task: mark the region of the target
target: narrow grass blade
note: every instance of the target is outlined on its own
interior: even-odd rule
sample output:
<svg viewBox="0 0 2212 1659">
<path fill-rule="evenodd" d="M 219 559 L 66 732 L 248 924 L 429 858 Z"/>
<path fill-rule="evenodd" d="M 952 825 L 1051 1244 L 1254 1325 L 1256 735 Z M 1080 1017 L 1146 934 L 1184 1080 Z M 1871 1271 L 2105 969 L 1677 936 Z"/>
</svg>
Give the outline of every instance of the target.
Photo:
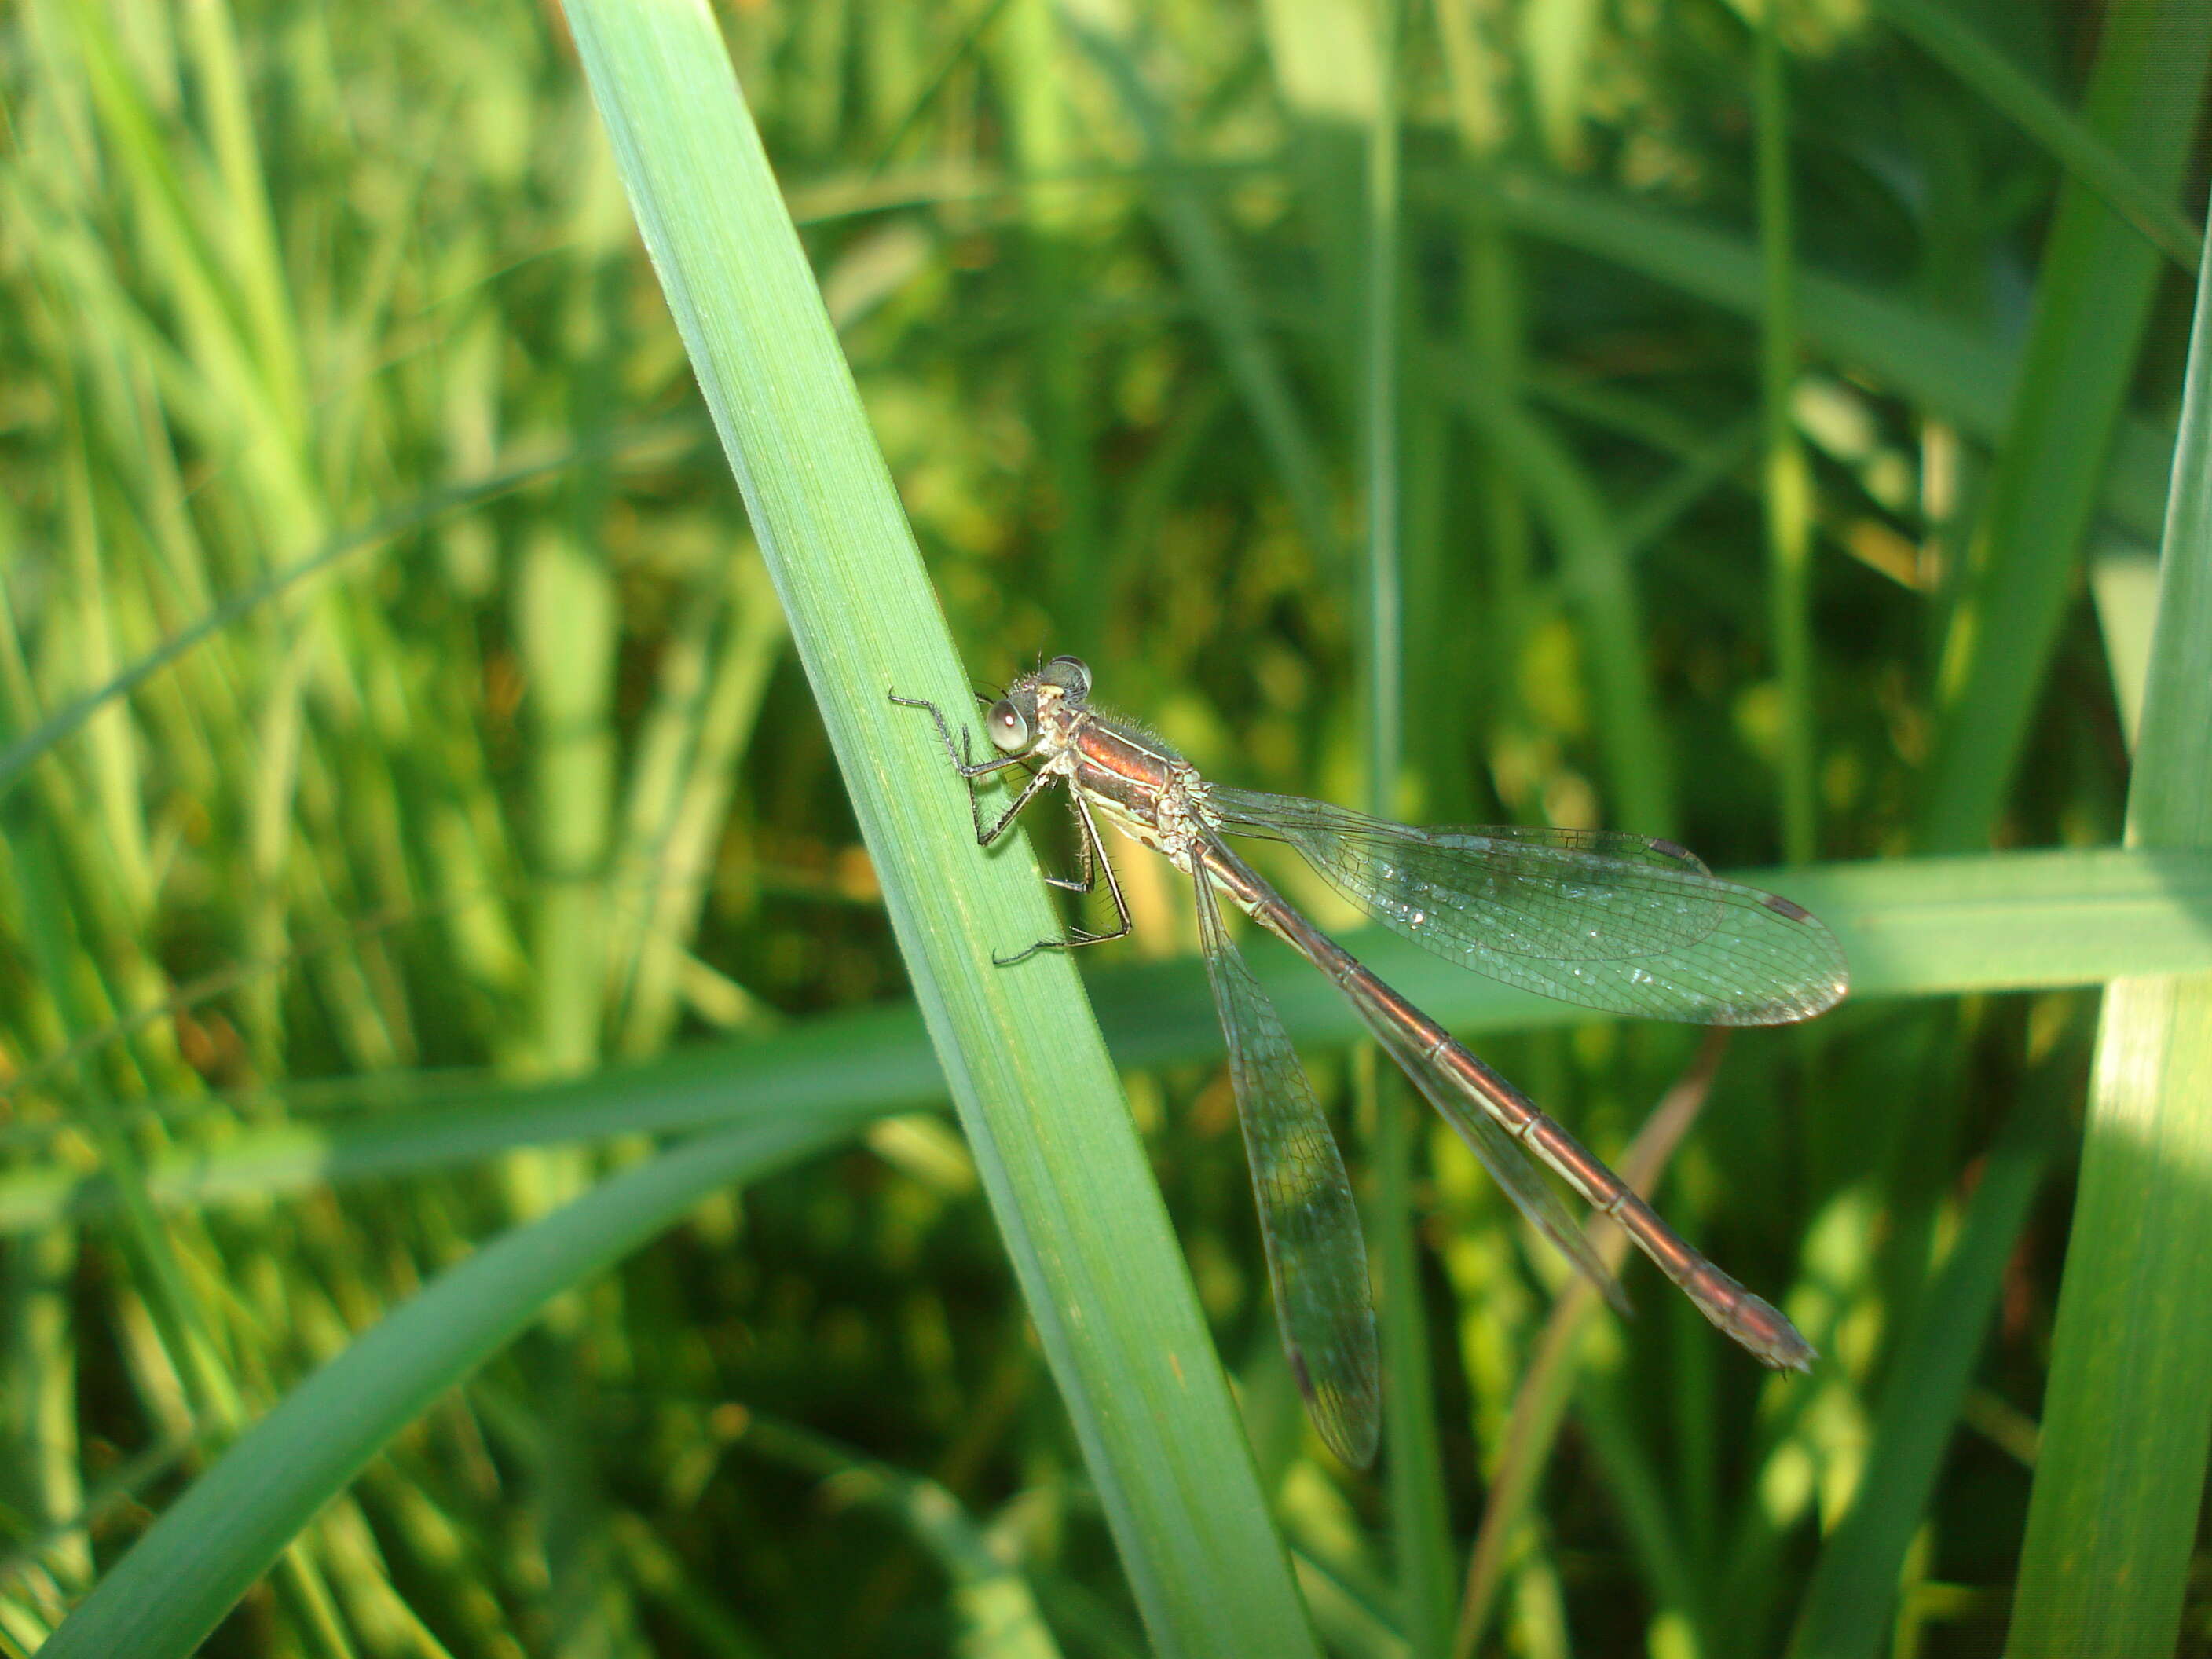
<svg viewBox="0 0 2212 1659">
<path fill-rule="evenodd" d="M 1802 341 L 1822 353 L 1870 371 L 1900 392 L 1957 422 L 1975 435 L 1993 441 L 2004 431 L 2021 366 L 2003 341 L 1973 335 L 1913 302 L 1815 270 L 1800 272 L 1798 320 Z M 1597 255 L 1741 316 L 1756 316 L 1761 301 L 1759 252 L 1745 239 L 1689 218 L 1581 184 L 1525 171 L 1501 171 L 1498 179 L 1460 181 L 1468 194 L 1495 193 L 1498 212 L 1516 228 Z M 2170 440 L 2144 421 L 2125 416 L 2120 423 L 2098 499 L 2126 527 L 2153 537 L 2160 523 Z"/>
<path fill-rule="evenodd" d="M 1875 1659 L 1893 1634 L 1895 1588 L 1942 1464 L 2029 1208 L 2060 1140 L 2060 1121 L 2039 1103 L 2030 1102 L 2017 1111 L 1984 1165 L 1954 1248 L 1915 1312 L 1887 1376 L 1864 1467 L 1869 1472 L 1822 1551 L 1790 1652 L 1797 1659 Z"/>
<path fill-rule="evenodd" d="M 836 1120 L 848 1134 L 875 1116 L 933 1106 L 947 1092 L 919 1018 L 912 1010 L 872 1010 L 819 1018 L 788 1033 L 694 1048 L 586 1078 L 535 1084 L 426 1084 L 416 1104 L 391 1104 L 389 1079 L 363 1089 L 377 1113 L 225 1132 L 215 1146 L 179 1146 L 148 1160 L 148 1194 L 160 1208 L 252 1200 L 367 1179 L 483 1162 L 518 1147 L 701 1130 L 738 1120 Z M 1852 960 L 1854 1000 L 2090 986 L 2133 970 L 2185 974 L 2212 969 L 2212 855 L 2084 851 L 1915 860 L 1746 876 L 1758 885 L 1785 886 L 1835 931 Z M 1089 983 L 1116 1064 L 1132 1068 L 1218 1060 L 1220 1036 L 1199 963 L 1188 959 L 1099 972 Z M 1585 1011 L 1522 994 L 1465 972 L 1377 927 L 1344 935 L 1349 947 L 1427 1010 L 1462 1033 L 1534 1029 L 1588 1020 Z M 57 1159 L 0 1173 L 0 1236 L 35 1231 L 64 1219 L 109 1212 L 115 1196 L 103 1179 Z M 1340 996 L 1307 967 L 1263 939 L 1253 941 L 1253 966 L 1296 1042 L 1316 1045 L 1354 1040 L 1360 1028 Z"/>
<path fill-rule="evenodd" d="M 1934 0 L 1875 0 L 1875 9 L 1917 46 L 1949 69 L 1986 101 L 2041 143 L 2073 176 L 2098 194 L 2185 272 L 2197 269 L 2203 234 L 2090 127 L 1978 33 L 1954 9 Z"/>
<path fill-rule="evenodd" d="M 1480 1526 L 1469 1555 L 1450 1651 L 1455 1659 L 1471 1659 L 1488 1627 L 1506 1574 L 1509 1544 L 1526 1522 L 1576 1383 L 1575 1355 L 1583 1332 L 1603 1304 L 1595 1282 L 1577 1274 L 1560 1292 L 1515 1395 L 1510 1428 L 1500 1442 Z M 1702 1113 L 1727 1045 L 1728 1032 L 1709 1031 L 1695 1060 L 1653 1111 L 1619 1162 L 1618 1172 L 1639 1195 L 1649 1197 L 1677 1147 Z M 1627 1236 L 1616 1226 L 1601 1223 L 1589 1229 L 1595 1247 L 1609 1271 L 1619 1272 L 1631 1248 Z"/>
<path fill-rule="evenodd" d="M 300 1387 L 231 1448 L 102 1579 L 41 1651 L 52 1659 L 159 1659 L 191 1653 L 317 1510 L 345 1488 L 364 1463 L 435 1399 L 520 1333 L 550 1298 L 610 1266 L 720 1187 L 763 1174 L 817 1149 L 830 1139 L 817 1125 L 742 1125 L 670 1151 L 604 1183 L 572 1204 L 487 1246 L 400 1309 Z"/>
<path fill-rule="evenodd" d="M 1437 665 L 1406 660 L 1404 467 L 1401 440 L 1402 339 L 1401 98 L 1402 8 L 1397 0 L 1379 0 L 1371 7 L 1344 6 L 1336 14 L 1352 40 L 1372 39 L 1371 94 L 1366 100 L 1364 300 L 1364 559 L 1369 809 L 1386 817 L 1397 811 L 1408 678 L 1431 683 Z M 1376 1247 L 1386 1273 L 1380 1317 L 1387 1372 L 1398 1384 L 1385 1394 L 1389 1490 L 1400 1620 L 1411 1653 L 1421 1659 L 1442 1659 L 1449 1645 L 1451 1543 L 1412 1191 L 1413 1164 L 1422 1109 L 1371 1046 L 1366 1046 L 1358 1067 L 1358 1093 L 1374 1132 Z M 1325 13 L 1312 5 L 1294 9 L 1314 57 L 1327 61 Z M 1366 64 L 1370 53 L 1337 52 L 1347 65 Z"/>
<path fill-rule="evenodd" d="M 1771 645 L 1779 692 L 1780 814 L 1785 863 L 1810 863 L 1817 846 L 1815 769 L 1820 724 L 1813 696 L 1813 653 L 1810 617 L 1813 494 L 1810 473 L 1793 418 L 1798 339 L 1793 204 L 1790 167 L 1788 84 L 1778 14 L 1770 7 L 1760 17 L 1756 52 L 1757 167 L 1763 283 L 1760 349 L 1763 434 L 1762 501 L 1767 550 Z"/>
<path fill-rule="evenodd" d="M 2212 1254 L 2212 973 L 2121 979 L 2106 992 L 2081 1180 L 2054 1334 L 2052 1363 L 2008 1653 L 2015 1658 L 2171 1652 L 2177 1639 L 2212 1438 L 2212 1323 L 2203 1314 Z M 2129 804 L 2129 840 L 2146 847 L 2212 847 L 2212 263 L 2200 273 L 2151 661 Z"/>
<path fill-rule="evenodd" d="M 1644 834 L 1670 837 L 1675 831 L 1675 791 L 1668 750 L 1646 667 L 1641 606 L 1623 540 L 1600 491 L 1565 443 L 1532 412 L 1505 403 L 1492 387 L 1465 387 L 1465 405 L 1520 483 L 1558 550 L 1567 590 L 1588 640 L 1585 648 L 1608 797 L 1607 820 Z"/>
<path fill-rule="evenodd" d="M 558 453 L 523 459 L 483 479 L 431 492 L 386 517 L 331 538 L 296 561 L 280 567 L 167 638 L 98 687 L 74 699 L 0 750 L 0 799 L 13 789 L 24 770 L 40 755 L 78 731 L 100 709 L 131 694 L 158 672 L 277 599 L 343 562 L 349 556 L 434 523 L 441 519 L 556 476 L 574 465 L 581 452 L 566 447 Z M 608 440 L 611 447 L 666 433 L 665 425 Z"/>
<path fill-rule="evenodd" d="M 2066 608 L 2076 589 L 2084 538 L 2162 268 L 2157 256 L 2090 191 L 2070 184 L 2063 193 L 2038 280 L 2037 303 L 2012 411 L 1975 539 L 1979 549 L 1946 635 L 1938 690 L 1945 703 L 1920 824 L 1923 846 L 1936 852 L 1972 850 L 1988 841 L 2014 773 Z M 2106 130 L 2149 181 L 2173 185 L 2188 162 L 2212 52 L 2212 9 L 2191 3 L 2118 8 L 2106 15 L 2089 100 L 2090 121 Z"/>
<path fill-rule="evenodd" d="M 1050 953 L 1012 970 L 994 965 L 993 953 L 1056 931 L 1028 860 L 987 858 L 975 846 L 965 793 L 925 714 L 890 704 L 890 693 L 934 699 L 965 723 L 967 684 L 915 551 L 911 534 L 708 9 L 691 0 L 573 0 L 567 13 L 645 240 L 732 465 L 848 784 L 921 1007 L 1008 1250 L 1153 1640 L 1165 1651 L 1310 1652 L 1312 1640 L 1207 1333 L 1105 1051 L 1070 964 Z"/>
<path fill-rule="evenodd" d="M 1164 176 L 1158 210 L 1163 233 L 1174 250 L 1195 302 L 1218 337 L 1226 371 L 1244 400 L 1299 525 L 1327 568 L 1334 568 L 1340 542 L 1334 529 L 1328 479 L 1320 449 L 1282 362 L 1266 332 L 1224 229 L 1202 194 L 1170 175 Z M 1141 135 L 1149 161 L 1165 168 L 1174 161 L 1169 112 L 1147 81 L 1131 35 L 1097 18 L 1070 19 L 1073 36 L 1100 69 Z"/>
</svg>

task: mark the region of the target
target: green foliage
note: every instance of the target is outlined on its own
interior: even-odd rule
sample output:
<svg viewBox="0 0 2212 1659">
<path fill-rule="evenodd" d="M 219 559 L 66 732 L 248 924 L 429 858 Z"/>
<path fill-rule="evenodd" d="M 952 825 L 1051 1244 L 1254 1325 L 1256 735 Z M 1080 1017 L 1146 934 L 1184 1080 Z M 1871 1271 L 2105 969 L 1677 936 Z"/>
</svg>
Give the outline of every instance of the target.
<svg viewBox="0 0 2212 1659">
<path fill-rule="evenodd" d="M 364 6 L 28 0 L 0 17 L 0 1652 L 73 1654 L 1470 1653 L 2212 1652 L 2212 1608 L 2190 1563 L 2212 1417 L 2203 1307 L 2205 977 L 2212 969 L 2205 341 L 2184 302 L 2211 16 L 2201 4 L 1627 4 L 746 0 L 713 21 L 687 0 Z M 1380 787 L 1413 819 L 1599 823 L 1672 835 L 1814 907 L 1852 953 L 1854 1001 L 1806 1030 L 1747 1034 L 1637 1143 L 1666 1212 L 1823 1349 L 1810 1379 L 1764 1378 L 1640 1270 L 1628 1325 L 1572 1293 L 1451 1140 L 1362 1085 L 1331 988 L 1259 942 L 1251 956 L 1337 1116 L 1376 1224 L 1395 1411 L 1383 1480 L 1338 1468 L 1303 1425 L 1280 1354 L 1182 878 L 1135 848 L 1120 860 L 1139 933 L 1097 961 L 990 962 L 1051 924 L 1024 854 L 979 854 L 931 726 L 886 691 L 960 702 L 1044 651 L 1085 655 L 1101 690 L 1227 781 L 1355 801 Z M 1462 975 L 1389 936 L 1352 945 L 1613 1156 L 1692 1063 L 1693 1034 L 1597 1024 Z"/>
</svg>

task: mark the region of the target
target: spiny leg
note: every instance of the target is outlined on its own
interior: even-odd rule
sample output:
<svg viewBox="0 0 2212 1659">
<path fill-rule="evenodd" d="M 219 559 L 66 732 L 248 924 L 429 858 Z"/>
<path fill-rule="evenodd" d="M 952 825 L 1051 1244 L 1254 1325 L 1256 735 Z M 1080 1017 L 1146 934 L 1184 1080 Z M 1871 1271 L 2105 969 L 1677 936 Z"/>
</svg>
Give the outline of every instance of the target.
<svg viewBox="0 0 2212 1659">
<path fill-rule="evenodd" d="M 1015 754 L 977 763 L 967 758 L 969 733 L 963 727 L 962 744 L 955 747 L 949 726 L 938 705 L 926 700 L 902 698 L 893 690 L 887 694 L 894 705 L 926 709 L 935 721 L 944 746 L 956 770 L 968 783 L 977 845 L 988 848 L 1003 834 L 1029 800 L 1050 781 L 1050 775 L 1041 773 L 1032 779 L 995 824 L 986 829 L 975 781 L 1023 763 L 1029 757 Z"/>
<path fill-rule="evenodd" d="M 1078 875 L 1073 878 L 1047 874 L 1043 877 L 1048 883 L 1065 890 L 1084 894 L 1095 890 L 1097 866 L 1104 861 L 1102 848 L 1095 858 L 1092 835 L 1085 833 L 1088 824 L 1086 810 L 1079 791 L 1071 788 L 1068 796 L 1071 815 L 1076 822 Z"/>
<path fill-rule="evenodd" d="M 968 757 L 969 732 L 963 727 L 962 744 L 955 746 L 950 727 L 939 706 L 927 700 L 903 698 L 890 689 L 887 693 L 890 701 L 898 706 L 922 708 L 932 715 L 949 757 L 963 776 L 970 778 L 994 773 L 1020 763 L 1025 757 L 1018 754 L 974 763 Z"/>
<path fill-rule="evenodd" d="M 1088 893 L 1095 888 L 1096 872 L 1103 868 L 1117 915 L 1116 930 L 1105 933 L 1091 933 L 1077 927 L 1063 939 L 1039 940 L 1012 957 L 993 957 L 997 965 L 1012 966 L 1044 950 L 1068 950 L 1121 939 L 1133 932 L 1133 924 L 1110 858 L 1106 854 L 1088 805 L 1079 792 L 1071 788 L 1069 799 L 1077 823 L 1080 848 L 1079 866 L 1085 872 L 1079 882 L 1048 876 L 1045 879 L 1068 890 Z"/>
<path fill-rule="evenodd" d="M 1046 949 L 1069 949 L 1119 939 L 1133 931 L 1133 924 L 1110 860 L 1106 856 L 1090 810 L 1079 792 L 1070 788 L 1070 802 L 1078 822 L 1080 877 L 1075 879 L 1046 875 L 1045 880 L 1066 890 L 1087 893 L 1094 890 L 1097 868 L 1103 866 L 1118 924 L 1111 933 L 1094 934 L 1078 927 L 1064 939 L 1038 941 L 1012 957 L 993 957 L 998 966 L 1012 966 Z M 926 709 L 932 716 L 953 767 L 968 783 L 977 845 L 987 848 L 999 841 L 1031 799 L 1056 780 L 1054 772 L 1040 772 L 1034 775 L 994 823 L 985 826 L 975 779 L 996 774 L 1030 758 L 1027 755 L 1009 756 L 978 763 L 968 758 L 968 732 L 963 729 L 962 744 L 955 745 L 948 723 L 938 705 L 926 700 L 902 698 L 890 689 L 888 698 L 896 705 Z"/>
<path fill-rule="evenodd" d="M 979 802 L 974 793 L 974 780 L 969 780 L 971 805 L 975 810 L 978 846 L 987 848 L 992 846 L 1004 835 L 1030 801 L 1055 781 L 1055 775 L 1048 772 L 1040 772 L 1030 779 L 1014 800 L 995 823 L 986 830 L 982 823 Z"/>
</svg>

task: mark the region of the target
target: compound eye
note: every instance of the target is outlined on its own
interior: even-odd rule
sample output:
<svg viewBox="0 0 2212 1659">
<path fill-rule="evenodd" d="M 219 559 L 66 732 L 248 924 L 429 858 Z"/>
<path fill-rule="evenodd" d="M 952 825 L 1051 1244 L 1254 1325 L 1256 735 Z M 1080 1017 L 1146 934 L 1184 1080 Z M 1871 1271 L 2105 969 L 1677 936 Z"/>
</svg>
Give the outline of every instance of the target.
<svg viewBox="0 0 2212 1659">
<path fill-rule="evenodd" d="M 1092 682 L 1091 673 L 1087 665 L 1079 659 L 1070 655 L 1062 655 L 1051 659 L 1041 672 L 1039 678 L 1046 683 L 1060 686 L 1069 702 L 1080 702 L 1086 698 Z"/>
<path fill-rule="evenodd" d="M 992 707 L 986 719 L 987 732 L 994 747 L 1003 753 L 1013 754 L 1025 751 L 1031 744 L 1030 724 L 1027 717 L 1009 699 L 1001 699 Z"/>
</svg>

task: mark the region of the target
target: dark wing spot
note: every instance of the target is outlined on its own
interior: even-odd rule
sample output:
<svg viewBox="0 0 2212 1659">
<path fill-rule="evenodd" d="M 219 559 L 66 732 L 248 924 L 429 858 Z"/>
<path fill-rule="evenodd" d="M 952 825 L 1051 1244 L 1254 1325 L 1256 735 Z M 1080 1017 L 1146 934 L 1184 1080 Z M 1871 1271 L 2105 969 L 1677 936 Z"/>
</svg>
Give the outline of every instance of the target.
<svg viewBox="0 0 2212 1659">
<path fill-rule="evenodd" d="M 1810 921 L 1813 918 L 1808 910 L 1778 895 L 1768 894 L 1764 896 L 1763 901 L 1766 908 L 1792 921 Z"/>
</svg>

